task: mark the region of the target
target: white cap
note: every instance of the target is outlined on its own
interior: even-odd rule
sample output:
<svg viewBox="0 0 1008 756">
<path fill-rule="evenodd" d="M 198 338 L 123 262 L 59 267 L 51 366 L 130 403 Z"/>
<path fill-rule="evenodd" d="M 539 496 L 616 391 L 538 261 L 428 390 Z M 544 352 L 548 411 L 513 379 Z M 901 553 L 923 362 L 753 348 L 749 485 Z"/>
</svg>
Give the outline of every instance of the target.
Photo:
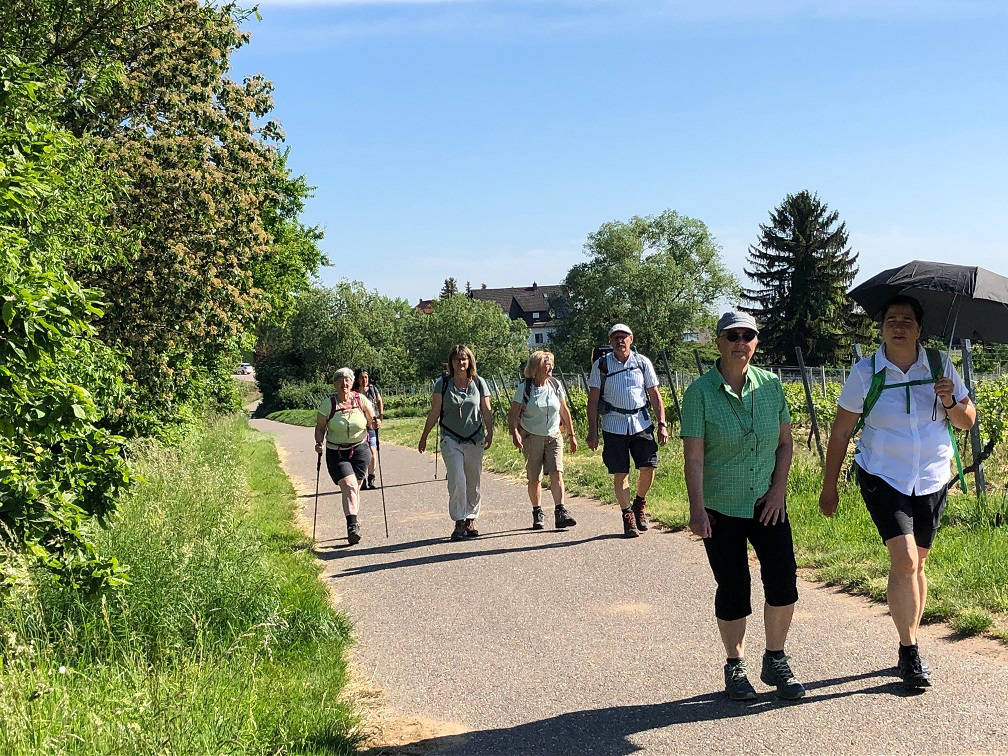
<svg viewBox="0 0 1008 756">
<path fill-rule="evenodd" d="M 623 323 L 617 323 L 610 328 L 609 333 L 609 337 L 618 332 L 623 332 L 629 334 L 627 335 L 633 336 L 633 333 L 629 326 Z"/>
</svg>

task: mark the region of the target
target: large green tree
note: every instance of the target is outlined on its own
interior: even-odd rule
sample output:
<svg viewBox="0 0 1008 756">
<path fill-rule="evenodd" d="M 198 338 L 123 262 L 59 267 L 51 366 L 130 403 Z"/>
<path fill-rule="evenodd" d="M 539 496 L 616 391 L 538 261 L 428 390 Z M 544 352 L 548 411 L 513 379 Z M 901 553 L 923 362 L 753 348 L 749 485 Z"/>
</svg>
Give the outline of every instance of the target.
<svg viewBox="0 0 1008 756">
<path fill-rule="evenodd" d="M 478 372 L 485 375 L 514 376 L 528 355 L 529 330 L 524 321 L 508 319 L 497 303 L 471 299 L 465 296 L 450 296 L 435 301 L 433 314 L 428 315 L 418 314 L 413 321 L 413 332 L 409 342 L 411 355 L 419 379 L 426 380 L 439 375 L 445 366 L 448 353 L 455 344 L 466 344 L 474 353 Z"/>
<path fill-rule="evenodd" d="M 592 347 L 607 343 L 608 328 L 615 322 L 625 322 L 634 330 L 636 346 L 655 357 L 665 349 L 673 360 L 689 350 L 683 336 L 708 326 L 720 300 L 738 294 L 738 283 L 722 262 L 718 246 L 703 222 L 667 210 L 658 216 L 634 217 L 627 222 L 611 221 L 589 236 L 584 248 L 589 261 L 573 266 L 564 281 L 569 296 L 568 314 L 553 338 L 562 363 L 578 370 L 588 363 Z"/>
<path fill-rule="evenodd" d="M 830 211 L 817 195 L 806 190 L 786 197 L 770 214 L 770 224 L 760 224 L 759 241 L 749 247 L 747 274 L 757 286 L 746 290 L 747 308 L 761 325 L 760 345 L 769 360 L 776 363 L 796 364 L 796 347 L 801 347 L 806 365 L 836 364 L 850 358 L 854 343 L 865 339 L 868 322 L 845 293 L 857 273 L 857 254 L 848 246 L 849 232 L 836 211 Z"/>
<path fill-rule="evenodd" d="M 272 107 L 272 85 L 259 75 L 238 83 L 229 78 L 230 54 L 249 39 L 238 26 L 248 15 L 233 4 L 202 3 L 197 0 L 13 0 L 0 8 L 0 43 L 61 74 L 62 122 L 91 148 L 100 166 L 122 180 L 124 191 L 115 197 L 109 225 L 114 230 L 126 230 L 135 241 L 116 260 L 90 261 L 72 267 L 79 281 L 102 292 L 109 315 L 99 323 L 100 338 L 121 351 L 128 365 L 129 415 L 135 430 L 148 431 L 227 392 L 230 370 L 242 351 L 251 347 L 255 324 L 285 316 L 293 305 L 291 294 L 305 287 L 321 261 L 317 229 L 303 227 L 297 220 L 310 189 L 302 178 L 291 176 L 281 149 L 282 129 L 268 117 Z"/>
</svg>

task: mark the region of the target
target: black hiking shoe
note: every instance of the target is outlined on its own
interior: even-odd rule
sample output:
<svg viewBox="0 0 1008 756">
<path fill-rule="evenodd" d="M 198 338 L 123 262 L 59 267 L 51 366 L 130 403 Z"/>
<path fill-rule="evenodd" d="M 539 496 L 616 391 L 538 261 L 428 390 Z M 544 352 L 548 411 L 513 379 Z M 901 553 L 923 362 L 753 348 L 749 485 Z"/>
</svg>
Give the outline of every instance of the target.
<svg viewBox="0 0 1008 756">
<path fill-rule="evenodd" d="M 622 516 L 624 528 L 624 537 L 629 538 L 635 538 L 639 536 L 639 533 L 636 527 L 635 517 L 632 509 L 622 510 Z"/>
<path fill-rule="evenodd" d="M 455 527 L 451 535 L 451 541 L 460 541 L 464 539 L 466 535 L 466 524 L 465 520 L 456 521 Z"/>
<path fill-rule="evenodd" d="M 374 474 L 370 474 L 367 479 L 367 485 L 368 489 L 373 490 L 377 490 L 376 481 L 376 477 Z"/>
<path fill-rule="evenodd" d="M 755 690 L 749 681 L 746 674 L 746 666 L 743 659 L 737 659 L 725 664 L 724 668 L 725 684 L 725 693 L 731 699 L 737 701 L 750 701 L 758 699 Z"/>
<path fill-rule="evenodd" d="M 921 657 L 917 645 L 909 646 L 900 645 L 899 649 L 898 668 L 899 674 L 903 682 L 904 690 L 919 690 L 924 688 L 931 687 L 931 669 Z"/>
<path fill-rule="evenodd" d="M 479 532 L 475 525 L 475 520 L 471 519 L 464 520 L 466 528 L 464 534 L 465 538 L 474 538 L 479 536 Z"/>
<path fill-rule="evenodd" d="M 574 526 L 577 524 L 575 519 L 570 514 L 563 505 L 562 505 L 555 508 L 555 526 L 557 529 L 561 529 Z"/>
<path fill-rule="evenodd" d="M 637 531 L 644 532 L 649 529 L 649 520 L 644 508 L 646 504 L 642 501 L 636 503 L 631 507 L 634 515 Z"/>
<path fill-rule="evenodd" d="M 788 664 L 790 657 L 785 655 L 777 657 L 765 653 L 762 660 L 761 681 L 768 685 L 776 687 L 778 697 L 789 700 L 796 700 L 802 698 L 806 692 L 804 687 L 795 677 Z"/>
<path fill-rule="evenodd" d="M 533 522 L 532 527 L 533 530 L 540 530 L 544 529 L 544 515 L 541 507 L 534 507 L 532 511 Z"/>
<path fill-rule="evenodd" d="M 359 523 L 355 521 L 347 524 L 347 537 L 349 545 L 355 545 L 360 542 L 361 538 Z"/>
</svg>

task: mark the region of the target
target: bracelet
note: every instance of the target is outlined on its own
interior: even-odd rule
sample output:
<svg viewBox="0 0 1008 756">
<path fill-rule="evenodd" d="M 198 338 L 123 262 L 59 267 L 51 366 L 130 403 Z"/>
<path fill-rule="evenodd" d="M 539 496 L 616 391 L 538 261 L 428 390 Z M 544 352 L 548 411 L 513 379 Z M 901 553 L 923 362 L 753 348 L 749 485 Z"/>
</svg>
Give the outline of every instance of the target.
<svg viewBox="0 0 1008 756">
<path fill-rule="evenodd" d="M 659 427 L 667 427 L 668 423 L 665 421 L 661 421 L 658 423 Z"/>
<path fill-rule="evenodd" d="M 943 402 L 942 403 L 943 408 L 947 411 L 957 406 L 958 402 L 954 401 L 952 405 L 945 406 Z"/>
</svg>

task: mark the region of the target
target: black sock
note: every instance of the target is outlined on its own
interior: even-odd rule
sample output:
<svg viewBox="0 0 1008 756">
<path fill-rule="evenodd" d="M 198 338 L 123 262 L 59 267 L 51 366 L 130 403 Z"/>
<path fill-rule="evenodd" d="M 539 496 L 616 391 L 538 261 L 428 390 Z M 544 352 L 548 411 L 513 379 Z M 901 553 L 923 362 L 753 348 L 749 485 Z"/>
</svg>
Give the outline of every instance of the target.
<svg viewBox="0 0 1008 756">
<path fill-rule="evenodd" d="M 631 512 L 631 508 L 627 508 L 625 509 L 621 509 L 621 512 L 625 514 L 626 513 Z"/>
<path fill-rule="evenodd" d="M 357 523 L 357 515 L 347 515 L 346 517 L 347 525 L 349 525 Z"/>
<path fill-rule="evenodd" d="M 542 510 L 541 506 L 534 506 L 533 508 L 533 512 L 540 511 Z"/>
<path fill-rule="evenodd" d="M 785 655 L 784 650 L 775 651 L 765 650 L 765 656 L 773 658 L 783 658 Z"/>
<path fill-rule="evenodd" d="M 633 506 L 638 506 L 636 505 L 644 506 L 646 502 L 644 497 L 639 496 L 635 496 L 633 502 Z"/>
<path fill-rule="evenodd" d="M 734 666 L 738 665 L 742 663 L 742 658 L 732 658 L 730 657 L 726 659 L 726 664 L 729 666 Z"/>
</svg>

